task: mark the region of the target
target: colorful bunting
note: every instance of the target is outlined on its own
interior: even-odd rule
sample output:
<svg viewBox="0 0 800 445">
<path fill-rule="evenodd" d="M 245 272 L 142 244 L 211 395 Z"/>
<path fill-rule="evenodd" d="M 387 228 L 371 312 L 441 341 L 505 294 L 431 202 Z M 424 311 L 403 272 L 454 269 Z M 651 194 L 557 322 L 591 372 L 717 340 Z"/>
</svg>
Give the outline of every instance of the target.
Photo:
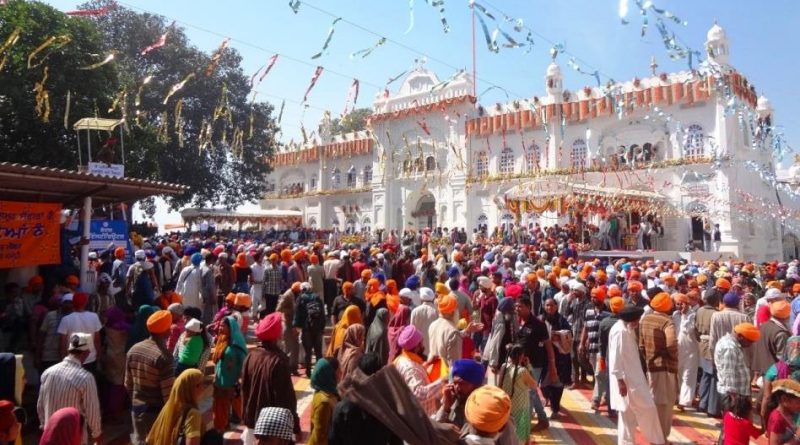
<svg viewBox="0 0 800 445">
<path fill-rule="evenodd" d="M 212 75 L 220 61 L 224 51 L 227 47 L 230 41 L 230 38 L 225 38 L 212 56 L 210 62 L 205 71 L 205 76 L 209 77 Z"/>
<path fill-rule="evenodd" d="M 299 11 L 300 6 L 302 1 L 298 0 L 290 0 L 288 4 L 291 9 L 292 9 L 293 13 L 297 14 Z"/>
<path fill-rule="evenodd" d="M 413 29 L 414 25 L 414 0 L 409 0 L 409 8 L 410 12 L 409 26 L 405 32 L 405 34 L 407 34 Z"/>
<path fill-rule="evenodd" d="M 324 70 L 324 67 L 320 66 L 317 66 L 314 73 L 312 77 L 309 85 L 303 97 L 302 103 L 306 102 L 309 94 L 314 87 L 319 78 Z"/>
<path fill-rule="evenodd" d="M 378 41 L 372 46 L 352 53 L 350 55 L 350 59 L 354 59 L 357 56 L 361 56 L 362 59 L 368 56 L 376 49 L 381 46 L 385 44 L 387 40 L 385 37 L 380 37 Z"/>
<path fill-rule="evenodd" d="M 65 129 L 69 129 L 68 123 L 69 121 L 69 117 L 71 105 L 71 90 L 67 90 L 65 110 L 63 123 Z"/>
<path fill-rule="evenodd" d="M 320 51 L 317 53 L 311 56 L 311 59 L 316 59 L 322 56 L 327 49 L 332 39 L 335 29 L 337 23 L 342 20 L 341 17 L 336 17 L 333 21 L 331 25 L 325 41 Z"/>
<path fill-rule="evenodd" d="M 5 53 L 12 47 L 16 44 L 19 39 L 20 35 L 23 29 L 19 27 L 12 32 L 0 48 L 0 56 L 2 56 L 2 59 L 0 59 L 0 71 L 3 68 L 7 60 L 7 56 Z"/>
<path fill-rule="evenodd" d="M 41 81 L 35 83 L 34 90 L 36 94 L 35 99 L 35 109 L 37 116 L 41 118 L 44 123 L 49 122 L 50 106 L 49 93 L 45 88 L 45 84 L 48 79 L 49 73 L 49 66 L 44 66 L 43 75 Z"/>
<path fill-rule="evenodd" d="M 166 105 L 169 99 L 177 92 L 183 88 L 188 81 L 195 77 L 196 73 L 191 73 L 185 77 L 182 81 L 172 86 L 170 90 L 167 95 L 163 101 L 163 105 Z"/>
<path fill-rule="evenodd" d="M 70 43 L 72 40 L 69 35 L 63 35 L 59 36 L 51 36 L 46 39 L 35 49 L 28 55 L 27 64 L 28 69 L 36 68 L 42 64 L 50 54 L 49 51 L 41 60 L 34 64 L 33 61 L 39 53 L 50 47 L 54 51 Z"/>
<path fill-rule="evenodd" d="M 166 44 L 166 40 L 169 33 L 175 29 L 176 22 L 174 20 L 164 33 L 152 44 L 143 49 L 140 54 L 143 56 L 154 50 L 162 47 Z"/>
<path fill-rule="evenodd" d="M 350 112 L 350 104 L 352 103 L 354 109 L 357 102 L 359 91 L 359 87 L 360 83 L 358 79 L 354 79 L 349 90 L 348 94 L 342 114 L 342 117 Z"/>
<path fill-rule="evenodd" d="M 115 59 L 115 55 L 113 52 L 107 56 L 101 61 L 87 66 L 77 68 L 80 70 L 92 70 L 100 67 L 110 62 Z"/>
<path fill-rule="evenodd" d="M 261 68 L 251 77 L 250 82 L 251 87 L 254 87 L 261 83 L 263 80 L 271 70 L 275 64 L 280 54 L 274 54 L 270 58 L 265 66 Z M 258 78 L 258 82 L 254 84 L 254 80 L 259 73 L 261 73 L 260 77 Z M 263 73 L 260 72 L 264 69 Z"/>
<path fill-rule="evenodd" d="M 84 16 L 82 17 L 91 16 L 100 16 L 104 15 L 108 13 L 112 10 L 116 8 L 117 3 L 113 1 L 108 5 L 100 8 L 92 9 L 88 9 L 74 10 L 65 12 L 66 15 L 75 16 Z"/>
</svg>

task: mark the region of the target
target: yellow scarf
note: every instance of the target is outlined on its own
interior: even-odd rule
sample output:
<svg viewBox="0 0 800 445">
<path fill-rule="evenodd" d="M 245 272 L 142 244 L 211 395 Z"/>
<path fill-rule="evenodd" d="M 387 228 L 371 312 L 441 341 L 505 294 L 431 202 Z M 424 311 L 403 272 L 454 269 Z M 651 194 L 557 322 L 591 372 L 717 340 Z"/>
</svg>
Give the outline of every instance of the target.
<svg viewBox="0 0 800 445">
<path fill-rule="evenodd" d="M 174 445 L 177 441 L 179 431 L 185 426 L 180 423 L 186 411 L 191 408 L 197 409 L 197 401 L 194 395 L 195 387 L 203 382 L 203 375 L 198 369 L 189 369 L 182 372 L 180 376 L 175 380 L 168 400 L 161 410 L 146 439 L 147 445 Z"/>
</svg>

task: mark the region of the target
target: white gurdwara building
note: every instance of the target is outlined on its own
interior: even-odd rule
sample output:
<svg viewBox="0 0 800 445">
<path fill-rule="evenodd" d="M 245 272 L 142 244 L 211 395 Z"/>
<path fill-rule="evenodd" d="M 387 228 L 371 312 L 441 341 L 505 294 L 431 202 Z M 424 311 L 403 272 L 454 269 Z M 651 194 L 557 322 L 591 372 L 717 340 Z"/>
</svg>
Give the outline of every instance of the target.
<svg viewBox="0 0 800 445">
<path fill-rule="evenodd" d="M 776 167 L 771 142 L 772 109 L 767 98 L 756 96 L 755 88 L 729 64 L 729 42 L 724 30 L 715 23 L 706 36 L 707 61 L 701 71 L 658 74 L 653 61 L 652 75 L 627 82 L 571 91 L 564 88 L 562 72 L 555 60 L 546 68 L 544 96 L 490 105 L 477 105 L 470 76 L 462 72 L 444 81 L 420 65 L 408 74 L 397 93 L 377 95 L 367 131 L 332 136 L 329 115 L 321 123 L 317 140 L 276 153 L 261 207 L 268 210 L 301 210 L 304 226 L 345 231 L 422 229 L 428 227 L 486 228 L 562 224 L 598 225 L 603 215 L 616 214 L 626 227 L 659 220 L 665 232 L 654 247 L 662 251 L 684 251 L 689 241 L 702 248 L 705 229 L 719 223 L 722 251 L 750 260 L 761 261 L 797 257 L 800 246 L 790 223 L 794 200 L 764 176 L 774 175 Z"/>
</svg>

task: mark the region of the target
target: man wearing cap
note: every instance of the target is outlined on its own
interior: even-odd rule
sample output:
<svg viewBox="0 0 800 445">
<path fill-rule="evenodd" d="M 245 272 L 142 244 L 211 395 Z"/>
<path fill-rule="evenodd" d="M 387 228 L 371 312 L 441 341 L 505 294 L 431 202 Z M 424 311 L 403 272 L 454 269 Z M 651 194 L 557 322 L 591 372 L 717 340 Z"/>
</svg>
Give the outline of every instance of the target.
<svg viewBox="0 0 800 445">
<path fill-rule="evenodd" d="M 300 376 L 297 370 L 299 355 L 299 344 L 297 334 L 293 327 L 294 318 L 296 309 L 296 303 L 300 296 L 302 286 L 300 282 L 294 282 L 290 288 L 281 295 L 276 308 L 276 312 L 282 314 L 283 322 L 282 340 L 284 349 L 288 355 L 289 359 L 289 364 L 292 375 Z"/>
<path fill-rule="evenodd" d="M 639 349 L 647 368 L 650 388 L 657 411 L 664 441 L 667 441 L 671 430 L 672 410 L 678 394 L 678 345 L 675 327 L 671 314 L 673 306 L 671 297 L 665 292 L 658 292 L 650 302 L 653 312 L 643 316 L 639 325 Z"/>
<path fill-rule="evenodd" d="M 753 324 L 746 322 L 738 324 L 728 333 L 719 339 L 714 349 L 714 361 L 717 373 L 717 389 L 724 406 L 729 410 L 730 395 L 751 396 L 751 376 L 749 363 L 743 350 L 757 342 L 760 337 L 760 332 Z"/>
<path fill-rule="evenodd" d="M 411 391 L 417 399 L 427 416 L 431 416 L 437 409 L 438 398 L 445 380 L 440 378 L 430 382 L 426 369 L 429 363 L 425 362 L 424 355 L 424 347 L 422 343 L 423 338 L 421 333 L 413 324 L 403 327 L 398 337 L 397 342 L 400 351 L 393 364 L 405 381 Z"/>
<path fill-rule="evenodd" d="M 294 436 L 293 432 L 294 426 L 294 419 L 291 412 L 287 408 L 269 407 L 261 409 L 254 431 L 255 440 L 256 445 L 288 445 L 293 442 Z"/>
<path fill-rule="evenodd" d="M 620 320 L 610 329 L 608 349 L 608 363 L 611 403 L 611 408 L 618 412 L 618 445 L 632 445 L 636 443 L 634 439 L 637 425 L 646 440 L 655 445 L 664 444 L 665 440 L 662 432 L 658 414 L 647 380 L 639 360 L 639 350 L 637 336 L 639 321 L 644 311 L 637 306 L 627 305 L 619 311 Z"/>
<path fill-rule="evenodd" d="M 43 424 L 50 416 L 61 408 L 74 407 L 80 411 L 94 443 L 100 443 L 102 427 L 101 413 L 96 384 L 94 377 L 82 367 L 83 362 L 88 358 L 91 352 L 90 345 L 94 343 L 92 334 L 80 333 L 73 333 L 68 340 L 68 354 L 61 362 L 47 369 L 41 376 L 41 384 L 37 404 L 37 413 Z M 84 429 L 84 444 L 88 437 Z"/>
<path fill-rule="evenodd" d="M 766 322 L 758 326 L 760 334 L 760 338 L 757 344 L 752 348 L 753 354 L 752 370 L 758 375 L 762 375 L 774 364 L 784 357 L 784 348 L 788 339 L 791 335 L 787 325 L 789 321 L 791 309 L 790 303 L 783 299 L 774 302 L 770 304 L 770 310 L 771 318 Z"/>
<path fill-rule="evenodd" d="M 58 332 L 60 336 L 60 349 L 62 358 L 67 355 L 70 336 L 75 333 L 86 333 L 92 337 L 89 347 L 90 355 L 82 362 L 85 369 L 95 375 L 97 371 L 97 362 L 101 344 L 100 332 L 102 325 L 97 314 L 86 311 L 89 297 L 87 293 L 79 292 L 73 295 L 72 302 L 73 312 L 63 317 L 59 323 Z"/>
<path fill-rule="evenodd" d="M 703 294 L 703 306 L 697 309 L 695 320 L 695 337 L 699 339 L 698 343 L 700 359 L 699 361 L 702 372 L 700 377 L 698 410 L 702 412 L 717 414 L 720 412 L 720 403 L 716 389 L 716 375 L 713 368 L 713 349 L 710 348 L 710 341 L 711 321 L 714 314 L 718 312 L 719 302 L 719 294 L 715 291 L 705 291 Z"/>
<path fill-rule="evenodd" d="M 175 379 L 174 374 L 174 362 L 173 357 L 166 348 L 166 339 L 169 335 L 172 322 L 172 314 L 164 309 L 152 314 L 146 322 L 150 337 L 134 345 L 127 353 L 126 367 L 124 384 L 131 398 L 131 411 L 133 428 L 131 439 L 133 445 L 144 445 L 146 438 L 162 407 L 168 399 Z"/>
<path fill-rule="evenodd" d="M 290 363 L 290 358 L 279 348 L 278 343 L 282 334 L 284 320 L 281 312 L 274 312 L 261 319 L 256 326 L 255 335 L 262 344 L 249 352 L 243 364 L 241 380 L 242 386 L 243 412 L 243 422 L 246 427 L 243 437 L 244 445 L 255 445 L 255 439 L 257 415 L 266 407 L 280 407 L 289 410 L 293 418 L 292 430 L 296 434 L 300 434 L 300 423 L 297 414 L 297 401 L 291 378 L 292 367 Z"/>
<path fill-rule="evenodd" d="M 434 302 L 435 296 L 433 291 L 429 288 L 420 288 L 419 292 L 421 304 L 413 309 L 410 316 L 410 323 L 417 328 L 423 337 L 422 344 L 426 351 L 430 351 L 430 344 L 429 333 L 431 324 L 438 319 L 438 311 Z"/>
</svg>

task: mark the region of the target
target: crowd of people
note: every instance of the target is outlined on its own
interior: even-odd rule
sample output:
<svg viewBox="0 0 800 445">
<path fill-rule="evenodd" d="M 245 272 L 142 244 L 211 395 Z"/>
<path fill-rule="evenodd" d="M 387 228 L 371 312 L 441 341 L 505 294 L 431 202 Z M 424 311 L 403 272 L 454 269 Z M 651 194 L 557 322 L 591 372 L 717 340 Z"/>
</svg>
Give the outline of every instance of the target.
<svg viewBox="0 0 800 445">
<path fill-rule="evenodd" d="M 42 432 L 40 445 L 100 443 L 104 425 L 129 422 L 134 445 L 221 443 L 222 433 L 243 425 L 243 443 L 373 444 L 527 444 L 531 437 L 565 415 L 564 390 L 591 389 L 594 414 L 617 419 L 619 444 L 634 444 L 637 429 L 652 444 L 668 444 L 675 411 L 693 410 L 721 420 L 721 444 L 740 444 L 766 433 L 771 445 L 796 442 L 800 397 L 800 275 L 797 262 L 757 264 L 745 261 L 709 262 L 579 259 L 572 229 L 554 226 L 533 232 L 522 242 L 501 239 L 464 240 L 464 230 L 453 230 L 452 243 L 434 243 L 429 232 L 399 237 L 392 231 L 365 245 L 345 245 L 335 240 L 295 243 L 214 236 L 156 237 L 139 241 L 132 265 L 125 262 L 125 249 L 112 247 L 91 256 L 96 278 L 90 287 L 71 274 L 54 288 L 44 288 L 42 278 L 34 275 L 24 287 L 6 283 L 0 325 L 6 349 L 32 355 L 41 376 L 36 409 Z M 292 377 L 309 377 L 312 391 L 310 430 L 302 431 Z M 199 406 L 211 381 L 213 428 L 207 429 Z M 4 417 L 10 402 L 0 402 L 0 441 L 18 425 Z M 0 375 L 13 377 L 14 359 L 0 355 Z M 7 379 L 0 379 L 0 399 L 15 400 L 3 389 Z"/>
</svg>

